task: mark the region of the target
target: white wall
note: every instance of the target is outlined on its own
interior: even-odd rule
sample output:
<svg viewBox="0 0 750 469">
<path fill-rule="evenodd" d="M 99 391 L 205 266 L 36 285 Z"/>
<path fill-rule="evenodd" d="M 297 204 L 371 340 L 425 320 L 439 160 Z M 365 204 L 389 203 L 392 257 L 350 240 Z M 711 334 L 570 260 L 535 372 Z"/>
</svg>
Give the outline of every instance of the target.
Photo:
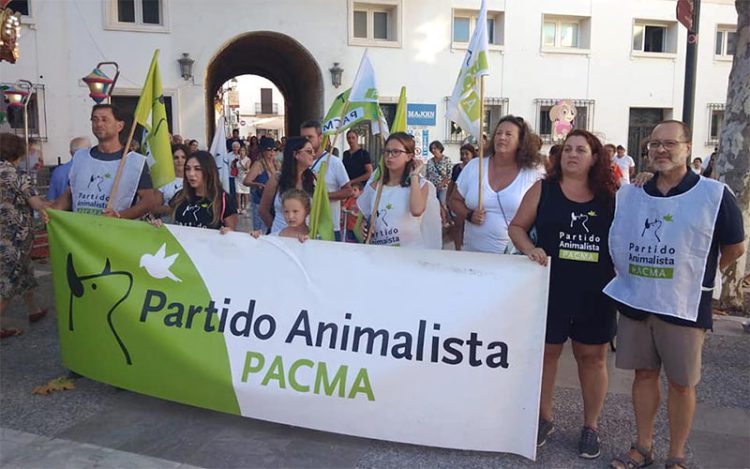
<svg viewBox="0 0 750 469">
<path fill-rule="evenodd" d="M 68 139 L 79 134 L 90 135 L 88 90 L 80 80 L 101 60 L 118 61 L 122 72 L 116 93 L 139 93 L 154 49 L 161 49 L 160 64 L 165 93 L 173 97 L 175 133 L 200 140 L 206 146 L 204 81 L 208 64 L 227 42 L 238 35 L 252 30 L 273 30 L 293 37 L 309 50 L 320 67 L 325 87 L 325 103 L 329 103 L 341 90 L 331 87 L 329 68 L 337 61 L 344 70 L 343 81 L 345 88 L 354 78 L 364 47 L 348 46 L 348 0 L 266 0 L 244 1 L 165 0 L 168 32 L 132 32 L 105 30 L 105 0 L 46 1 L 32 0 L 33 24 L 24 26 L 20 43 L 22 57 L 17 64 L 0 63 L 0 77 L 4 82 L 22 78 L 45 84 L 48 140 L 44 145 L 47 164 L 55 163 L 57 155 L 65 157 Z M 535 98 L 570 98 L 595 100 L 594 129 L 607 137 L 606 141 L 627 144 L 629 107 L 659 107 L 671 109 L 674 116 L 681 116 L 686 32 L 680 25 L 677 54 L 667 58 L 643 58 L 631 54 L 633 17 L 674 20 L 675 0 L 549 0 L 521 1 L 487 0 L 489 10 L 505 11 L 505 39 L 503 49 L 490 51 L 491 74 L 486 81 L 487 96 L 509 98 L 509 111 L 535 123 Z M 445 137 L 444 98 L 451 93 L 465 50 L 451 47 L 452 8 L 478 9 L 478 0 L 402 0 L 401 48 L 369 47 L 369 55 L 376 68 L 380 95 L 395 100 L 402 85 L 406 86 L 410 102 L 437 104 L 437 125 L 429 130 L 431 139 Z M 708 128 L 706 103 L 725 101 L 730 62 L 714 60 L 713 51 L 716 24 L 736 24 L 736 14 L 732 0 L 703 0 L 694 132 L 696 153 L 705 153 Z M 541 48 L 541 22 L 543 13 L 591 16 L 591 46 L 589 54 L 542 53 Z M 181 79 L 177 59 L 186 51 L 195 60 L 193 81 Z M 451 145 L 446 152 L 455 159 L 458 149 Z"/>
</svg>

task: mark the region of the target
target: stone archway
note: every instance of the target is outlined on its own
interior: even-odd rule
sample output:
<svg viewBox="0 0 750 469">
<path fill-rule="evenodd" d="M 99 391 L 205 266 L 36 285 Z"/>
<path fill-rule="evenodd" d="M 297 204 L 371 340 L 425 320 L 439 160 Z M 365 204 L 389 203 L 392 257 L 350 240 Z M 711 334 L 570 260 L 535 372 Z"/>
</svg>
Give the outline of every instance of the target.
<svg viewBox="0 0 750 469">
<path fill-rule="evenodd" d="M 214 96 L 224 82 L 236 76 L 247 74 L 259 75 L 273 82 L 284 96 L 285 104 L 286 135 L 298 135 L 300 125 L 304 120 L 322 118 L 324 93 L 322 74 L 315 59 L 308 50 L 293 38 L 279 33 L 267 31 L 257 31 L 240 35 L 226 43 L 210 62 L 207 68 L 205 87 L 206 118 L 208 141 L 210 141 L 215 131 Z"/>
</svg>

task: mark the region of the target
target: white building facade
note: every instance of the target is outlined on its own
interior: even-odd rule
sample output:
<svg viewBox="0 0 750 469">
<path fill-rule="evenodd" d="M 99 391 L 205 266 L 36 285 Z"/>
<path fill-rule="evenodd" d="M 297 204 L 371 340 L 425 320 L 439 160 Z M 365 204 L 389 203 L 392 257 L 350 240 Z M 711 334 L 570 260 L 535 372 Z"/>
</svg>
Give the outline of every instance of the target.
<svg viewBox="0 0 750 469">
<path fill-rule="evenodd" d="M 92 103 L 82 79 L 98 62 L 116 61 L 121 71 L 113 102 L 134 107 L 155 49 L 159 49 L 162 81 L 173 133 L 197 139 L 205 149 L 215 127 L 213 99 L 218 89 L 232 77 L 251 74 L 271 80 L 283 95 L 278 113 L 286 117 L 286 134 L 293 135 L 302 120 L 322 117 L 333 98 L 351 84 L 365 48 L 375 66 L 381 102 L 392 109 L 403 84 L 414 112 L 410 125 L 422 139 L 444 141 L 449 157 L 458 158 L 457 145 L 466 137 L 446 119 L 446 97 L 451 94 L 478 12 L 480 0 L 215 0 L 13 0 L 8 7 L 29 13 L 22 18 L 21 57 L 16 64 L 0 63 L 0 81 L 30 80 L 40 91 L 32 108 L 32 134 L 42 139 L 46 164 L 67 160 L 67 142 L 76 135 L 90 135 L 89 114 Z M 641 151 L 637 147 L 659 119 L 681 117 L 687 32 L 675 19 L 676 0 L 488 0 L 491 74 L 486 80 L 485 95 L 490 126 L 503 114 L 521 115 L 549 143 L 549 107 L 561 99 L 573 99 L 578 110 L 576 126 L 596 132 L 604 142 L 624 145 L 634 157 Z M 733 0 L 702 0 L 694 122 L 693 156 L 705 156 L 717 145 L 734 45 L 737 16 Z M 177 60 L 186 52 L 194 61 L 191 78 L 183 79 Z M 342 87 L 334 87 L 330 70 L 336 62 L 343 70 Z"/>
</svg>

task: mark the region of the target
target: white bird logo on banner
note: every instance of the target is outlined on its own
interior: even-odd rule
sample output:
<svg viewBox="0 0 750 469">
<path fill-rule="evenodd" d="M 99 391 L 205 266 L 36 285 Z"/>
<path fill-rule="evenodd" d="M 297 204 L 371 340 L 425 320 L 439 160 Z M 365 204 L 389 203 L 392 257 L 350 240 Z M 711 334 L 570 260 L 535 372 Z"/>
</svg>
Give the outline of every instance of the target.
<svg viewBox="0 0 750 469">
<path fill-rule="evenodd" d="M 143 267 L 152 278 L 159 279 L 168 278 L 177 282 L 182 282 L 170 270 L 179 254 L 179 252 L 167 257 L 166 258 L 166 243 L 163 243 L 155 255 L 145 254 L 140 258 L 140 267 Z"/>
</svg>

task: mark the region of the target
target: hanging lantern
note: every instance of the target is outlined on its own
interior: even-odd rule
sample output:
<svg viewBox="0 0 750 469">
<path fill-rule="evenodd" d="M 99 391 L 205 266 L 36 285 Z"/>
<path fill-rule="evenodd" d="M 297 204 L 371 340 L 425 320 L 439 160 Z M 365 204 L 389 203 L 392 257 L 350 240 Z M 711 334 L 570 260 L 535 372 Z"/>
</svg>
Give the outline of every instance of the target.
<svg viewBox="0 0 750 469">
<path fill-rule="evenodd" d="M 109 96 L 108 91 L 114 81 L 100 70 L 101 69 L 95 68 L 90 74 L 83 78 L 83 80 L 89 87 L 90 91 L 89 95 L 97 104 L 100 103 Z"/>
<path fill-rule="evenodd" d="M 16 85 L 9 85 L 3 91 L 4 95 L 8 101 L 8 106 L 16 108 L 23 108 L 25 103 L 26 97 L 29 96 L 30 92 L 21 88 Z"/>
<path fill-rule="evenodd" d="M 14 64 L 20 56 L 20 53 L 18 45 L 18 41 L 20 37 L 21 29 L 20 13 L 15 13 L 9 9 L 2 9 L 0 12 L 0 62 L 4 60 Z"/>
<path fill-rule="evenodd" d="M 82 79 L 88 86 L 90 91 L 89 96 L 98 104 L 105 100 L 111 95 L 118 77 L 119 77 L 119 68 L 116 62 L 103 62 L 98 64 L 96 68 L 88 75 Z M 111 78 L 101 70 L 102 66 L 107 64 L 115 66 L 115 74 L 114 78 Z"/>
</svg>

